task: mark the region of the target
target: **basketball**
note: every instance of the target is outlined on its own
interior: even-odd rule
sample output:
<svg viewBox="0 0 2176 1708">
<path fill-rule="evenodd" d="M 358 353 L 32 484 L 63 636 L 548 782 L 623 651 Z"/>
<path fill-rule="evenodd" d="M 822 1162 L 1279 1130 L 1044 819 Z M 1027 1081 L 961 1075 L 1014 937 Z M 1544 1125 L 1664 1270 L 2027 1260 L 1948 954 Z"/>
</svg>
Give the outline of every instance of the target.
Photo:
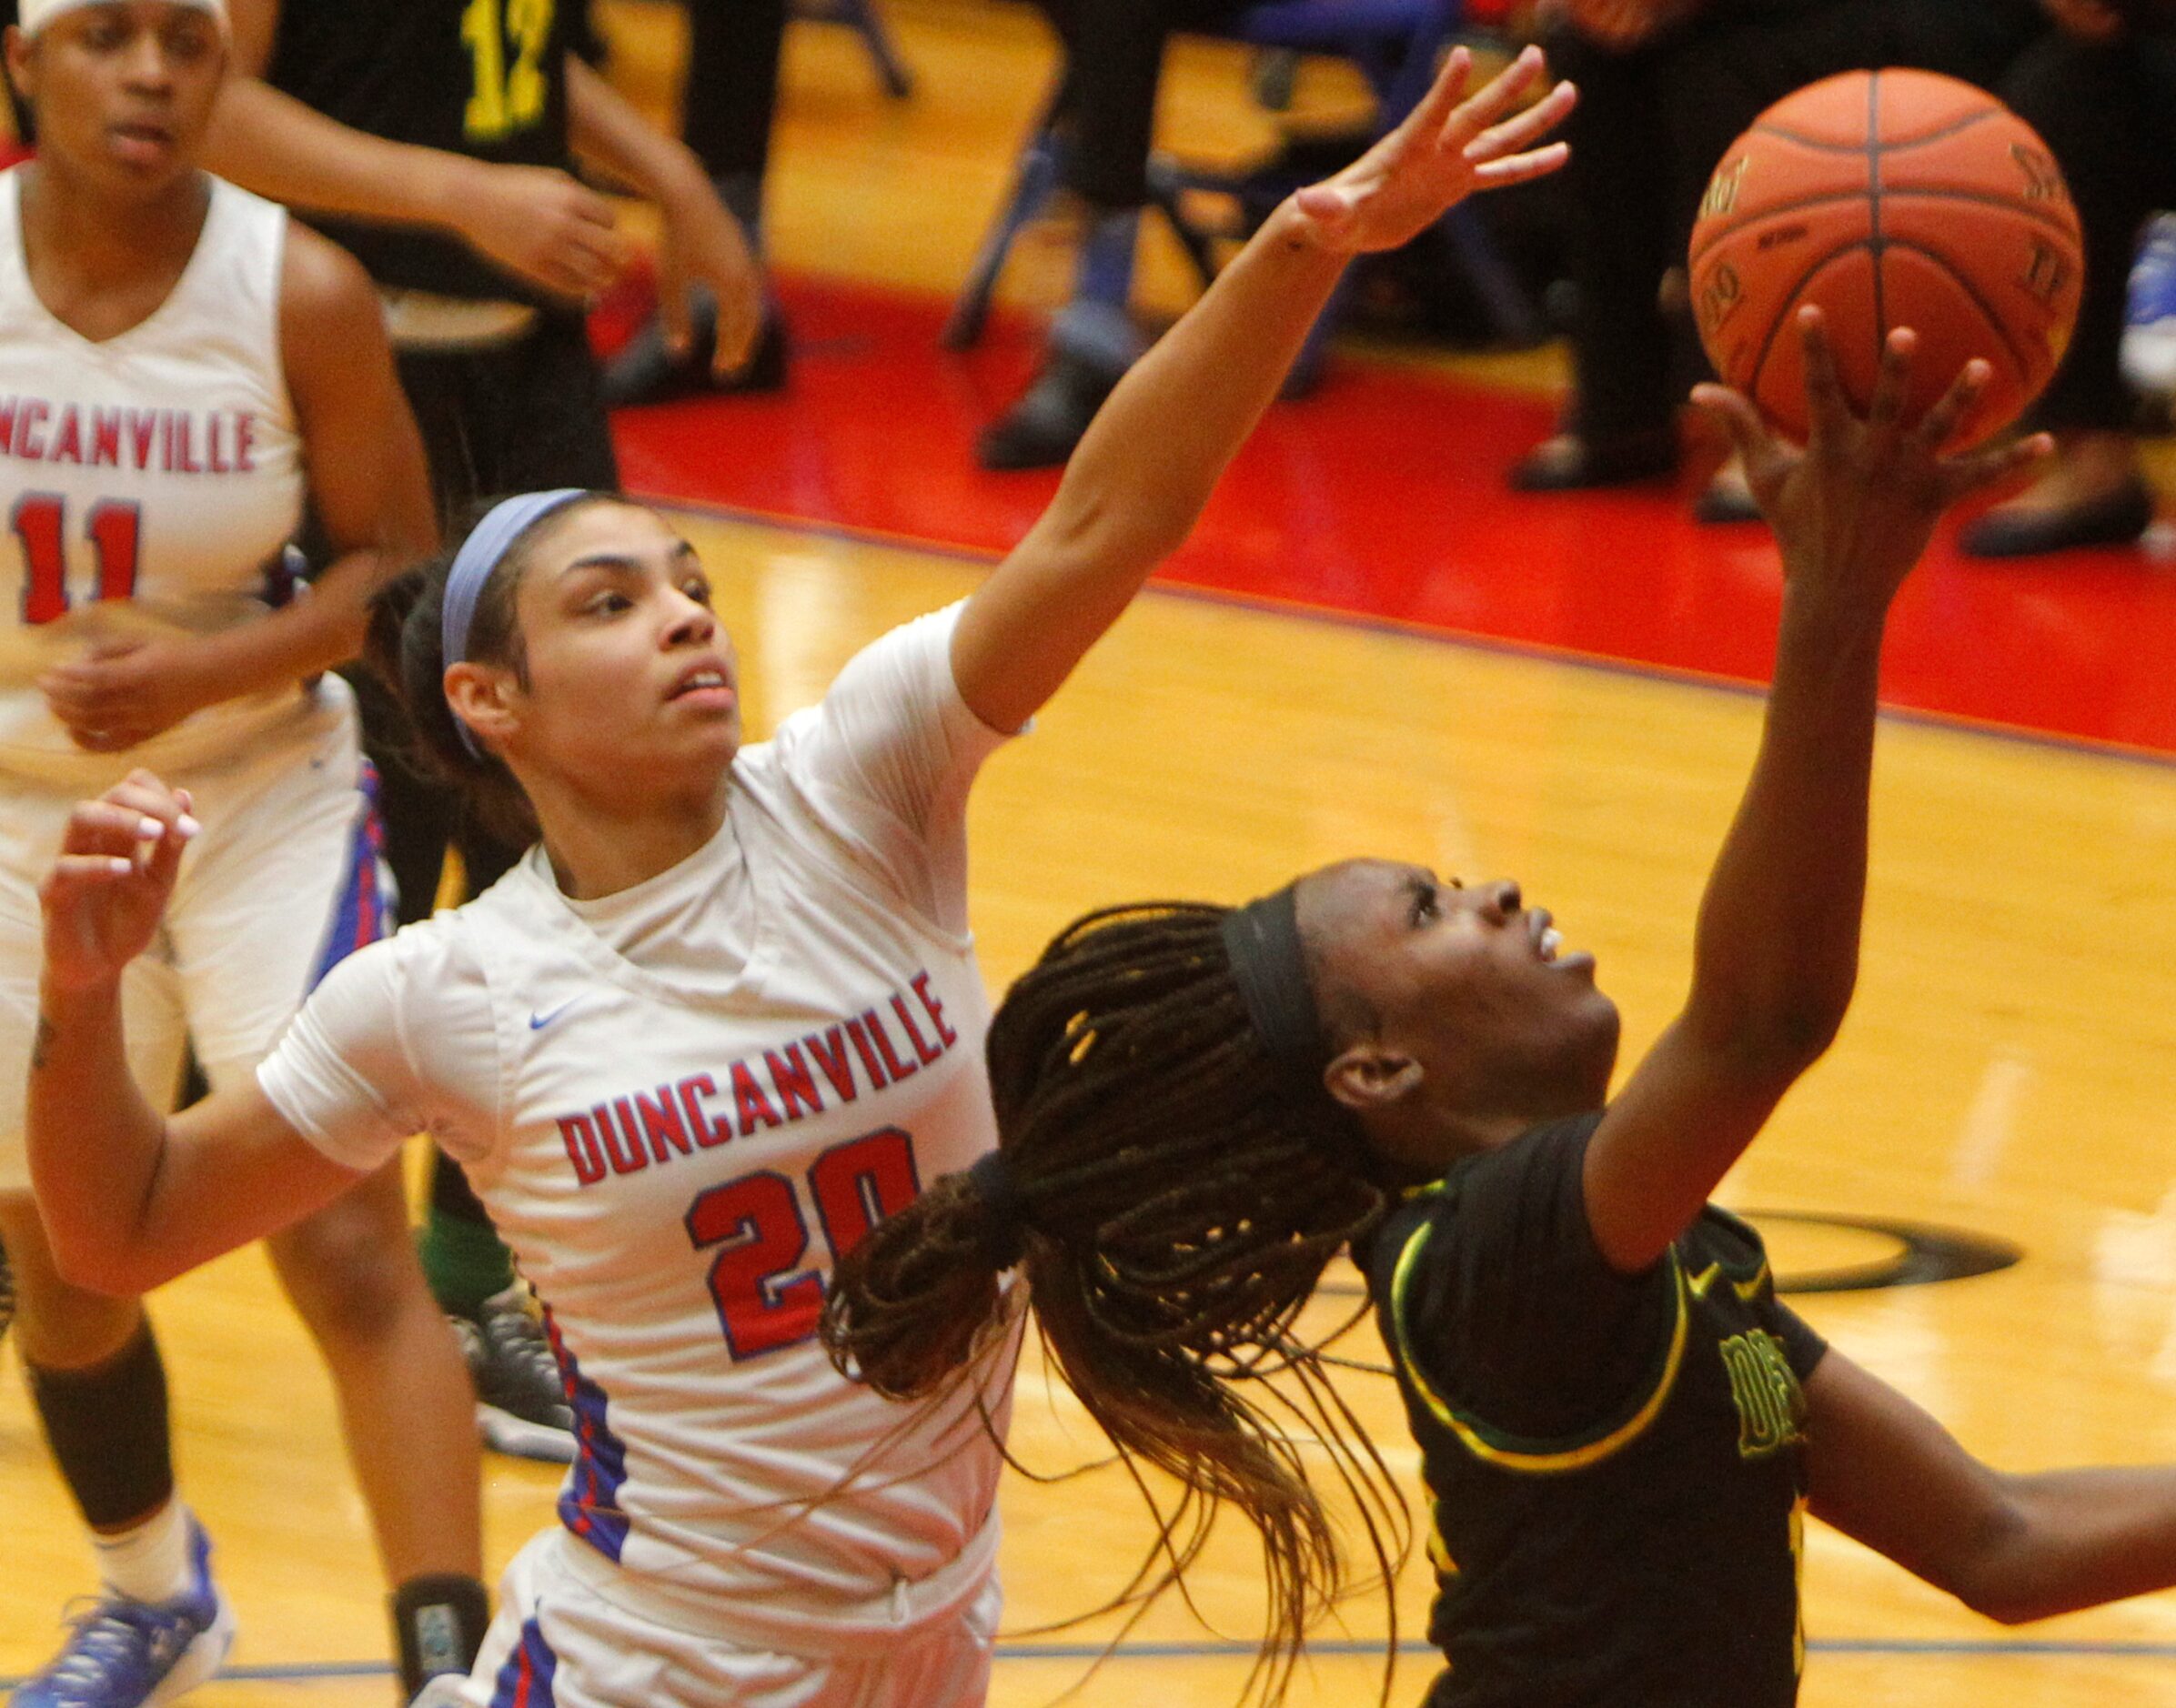
<svg viewBox="0 0 2176 1708">
<path fill-rule="evenodd" d="M 1808 302 L 1823 309 L 1842 383 L 1856 407 L 1869 404 L 1888 332 L 1909 327 L 1919 337 L 1907 410 L 1913 417 L 1939 398 L 1971 357 L 1987 359 L 1993 377 L 1952 443 L 1959 447 L 1986 438 L 2018 418 L 2050 378 L 2067 347 L 2081 297 L 2082 257 L 2080 223 L 2053 156 L 2036 133 L 1983 89 L 1915 69 L 1848 73 L 1808 86 L 1768 109 L 1727 153 L 1706 191 L 1689 246 L 1690 286 L 1702 342 L 1719 377 L 1751 397 L 1781 430 L 1803 439 L 1808 427 L 1796 310 Z"/>
</svg>

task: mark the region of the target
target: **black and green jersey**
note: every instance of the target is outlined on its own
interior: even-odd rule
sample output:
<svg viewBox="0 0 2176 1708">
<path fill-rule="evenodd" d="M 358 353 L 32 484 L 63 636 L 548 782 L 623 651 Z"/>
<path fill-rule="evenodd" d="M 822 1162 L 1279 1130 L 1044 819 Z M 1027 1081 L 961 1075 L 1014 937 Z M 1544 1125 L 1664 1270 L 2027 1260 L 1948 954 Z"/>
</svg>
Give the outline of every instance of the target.
<svg viewBox="0 0 2176 1708">
<path fill-rule="evenodd" d="M 1581 1165 L 1598 1115 L 1538 1128 L 1501 1150 L 1467 1159 L 1392 1214 L 1365 1256 L 1432 1498 L 1439 1590 L 1430 1633 L 1451 1663 L 1429 1699 L 1433 1708 L 1768 1708 L 1795 1701 L 1802 1653 L 1797 1582 L 1805 1486 L 1802 1387 L 1826 1347 L 1776 1296 L 1760 1239 L 1747 1224 L 1711 1206 L 1647 1274 L 1621 1277 L 1597 1251 L 1586 1215 Z"/>
<path fill-rule="evenodd" d="M 559 167 L 569 166 L 565 61 L 583 0 L 283 0 L 266 82 L 330 117 L 375 136 L 500 163 Z M 448 234 L 418 228 L 368 225 L 312 216 L 311 221 L 353 252 L 378 283 L 460 297 L 546 300 Z"/>
</svg>

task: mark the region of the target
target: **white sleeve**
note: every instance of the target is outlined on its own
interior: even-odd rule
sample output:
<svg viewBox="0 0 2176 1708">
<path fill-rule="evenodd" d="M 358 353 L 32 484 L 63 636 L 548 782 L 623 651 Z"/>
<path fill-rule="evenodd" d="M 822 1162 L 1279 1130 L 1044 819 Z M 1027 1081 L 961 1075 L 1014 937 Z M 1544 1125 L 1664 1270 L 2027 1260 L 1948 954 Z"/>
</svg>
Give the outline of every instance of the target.
<svg viewBox="0 0 2176 1708">
<path fill-rule="evenodd" d="M 496 1130 L 497 1044 L 488 990 L 446 921 L 426 921 L 366 947 L 338 963 L 316 988 L 257 1074 L 259 1084 L 284 1119 L 327 1158 L 355 1170 L 371 1171 L 391 1158 L 411 1134 L 428 1130 L 457 1160 L 479 1162 L 489 1153 Z"/>
<path fill-rule="evenodd" d="M 966 930 L 965 807 L 970 786 L 982 761 L 1010 738 L 982 722 L 962 698 L 952 672 L 950 648 L 962 606 L 956 604 L 903 625 L 875 640 L 848 662 L 821 704 L 787 720 L 775 743 L 784 772 L 825 822 L 905 900 L 948 931 Z"/>
</svg>

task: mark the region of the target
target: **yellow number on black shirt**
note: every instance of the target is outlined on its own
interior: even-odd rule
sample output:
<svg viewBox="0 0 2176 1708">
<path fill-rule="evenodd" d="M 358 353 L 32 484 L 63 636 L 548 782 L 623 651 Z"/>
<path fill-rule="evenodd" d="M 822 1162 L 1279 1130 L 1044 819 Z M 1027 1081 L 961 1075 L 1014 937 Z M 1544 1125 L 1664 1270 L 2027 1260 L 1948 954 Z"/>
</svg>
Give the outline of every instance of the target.
<svg viewBox="0 0 2176 1708">
<path fill-rule="evenodd" d="M 492 142 L 535 125 L 543 116 L 549 85 L 541 61 L 551 36 L 556 0 L 469 0 L 462 15 L 461 35 L 473 57 L 473 90 L 465 112 L 464 131 L 472 142 Z M 510 35 L 514 59 L 510 70 L 507 63 Z"/>
</svg>

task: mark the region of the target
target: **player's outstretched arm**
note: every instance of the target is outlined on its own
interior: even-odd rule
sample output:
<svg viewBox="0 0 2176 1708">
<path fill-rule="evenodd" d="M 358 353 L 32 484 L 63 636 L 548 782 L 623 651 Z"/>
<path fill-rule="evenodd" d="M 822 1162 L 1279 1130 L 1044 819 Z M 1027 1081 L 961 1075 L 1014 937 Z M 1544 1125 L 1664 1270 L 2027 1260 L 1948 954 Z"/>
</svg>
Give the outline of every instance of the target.
<svg viewBox="0 0 2176 1708">
<path fill-rule="evenodd" d="M 1049 698 L 1132 598 L 1153 568 L 1185 539 L 1224 468 L 1274 396 L 1345 266 L 1355 254 L 1402 245 L 1470 193 L 1539 176 L 1563 163 L 1563 145 L 1536 146 L 1574 103 L 1572 86 L 1561 84 L 1529 107 L 1521 105 L 1546 74 L 1539 51 L 1530 48 L 1484 89 L 1465 99 L 1471 56 L 1455 51 L 1429 95 L 1398 128 L 1348 169 L 1284 202 L 1189 313 L 1124 377 L 1083 437 L 1051 507 L 969 603 L 955 635 L 952 661 L 962 697 L 985 721 L 1001 729 L 1019 728 Z"/>
<path fill-rule="evenodd" d="M 1652 1263 L 1694 1217 L 1790 1085 L 1823 1053 L 1841 1023 L 1855 984 L 1866 875 L 1868 802 L 1879 655 L 1889 604 L 1949 506 L 2050 449 L 2044 437 L 2000 450 L 1949 458 L 1940 449 L 1990 377 L 1984 362 L 1971 363 L 1945 398 L 1916 424 L 1901 419 L 1915 339 L 1908 330 L 1891 334 L 1869 417 L 1858 419 L 1846 403 L 1817 309 L 1801 314 L 1813 433 L 1803 452 L 1776 439 L 1744 397 L 1718 387 L 1701 387 L 1695 399 L 1721 417 L 1741 448 L 1754 490 L 1778 538 L 1786 580 L 1775 673 L 1756 766 L 1702 899 L 1691 987 L 1686 1007 L 1607 1109 L 1586 1155 L 1586 1209 L 1599 1249 L 1617 1269 L 1634 1273 Z"/>
<path fill-rule="evenodd" d="M 50 1245 L 64 1276 L 79 1285 L 132 1295 L 303 1217 L 353 1186 L 362 1176 L 328 1160 L 292 1130 L 255 1084 L 215 1095 L 170 1122 L 146 1102 L 129 1073 L 121 1016 L 121 975 L 157 930 L 186 842 L 197 832 L 186 798 L 140 769 L 99 800 L 82 803 L 72 815 L 55 866 L 42 887 L 45 952 L 38 1024 L 29 1078 L 26 1135 L 34 1187 Z"/>
<path fill-rule="evenodd" d="M 2176 1466 L 2111 1467 L 2020 1474 L 1998 1472 L 1970 1455 L 1939 1422 L 1913 1402 L 1831 1349 L 1807 1382 L 1809 1496 L 1815 1515 L 1991 1618 L 2013 1624 L 2176 1585 Z"/>
</svg>

